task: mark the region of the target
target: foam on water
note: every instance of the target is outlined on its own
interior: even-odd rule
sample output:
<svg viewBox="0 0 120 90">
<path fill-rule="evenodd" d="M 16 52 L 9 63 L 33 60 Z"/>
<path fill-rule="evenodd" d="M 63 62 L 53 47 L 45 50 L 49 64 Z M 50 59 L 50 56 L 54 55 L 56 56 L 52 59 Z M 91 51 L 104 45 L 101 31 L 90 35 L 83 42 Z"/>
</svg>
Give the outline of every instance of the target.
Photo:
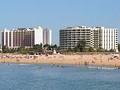
<svg viewBox="0 0 120 90">
<path fill-rule="evenodd" d="M 31 65 L 29 64 L 18 64 L 21 65 Z"/>
<path fill-rule="evenodd" d="M 115 70 L 119 68 L 117 67 L 112 67 L 100 66 L 87 66 L 87 68 L 92 69 L 105 70 Z"/>
</svg>

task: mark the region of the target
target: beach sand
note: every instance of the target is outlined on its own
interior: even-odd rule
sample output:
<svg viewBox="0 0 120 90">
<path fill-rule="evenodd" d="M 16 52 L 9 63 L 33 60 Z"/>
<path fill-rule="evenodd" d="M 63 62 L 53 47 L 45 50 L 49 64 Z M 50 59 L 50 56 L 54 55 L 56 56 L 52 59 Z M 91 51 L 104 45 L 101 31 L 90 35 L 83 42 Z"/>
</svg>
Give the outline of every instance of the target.
<svg viewBox="0 0 120 90">
<path fill-rule="evenodd" d="M 111 54 L 107 55 L 103 54 L 104 55 L 100 54 L 86 55 L 61 55 L 63 54 L 55 55 L 46 55 L 48 56 L 44 55 L 19 55 L 5 54 L 1 54 L 0 57 L 0 62 L 3 63 L 23 63 L 38 64 L 66 64 L 81 65 L 98 65 L 113 66 L 120 66 L 120 55 L 118 54 Z"/>
</svg>

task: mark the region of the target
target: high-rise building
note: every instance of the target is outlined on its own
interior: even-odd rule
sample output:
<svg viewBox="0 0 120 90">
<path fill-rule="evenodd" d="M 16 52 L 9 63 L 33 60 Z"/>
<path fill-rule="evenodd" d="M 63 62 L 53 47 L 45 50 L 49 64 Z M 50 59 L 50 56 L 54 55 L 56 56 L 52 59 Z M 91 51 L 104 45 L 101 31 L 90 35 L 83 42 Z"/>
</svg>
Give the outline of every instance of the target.
<svg viewBox="0 0 120 90">
<path fill-rule="evenodd" d="M 7 46 L 9 48 L 16 48 L 24 46 L 27 47 L 32 47 L 33 45 L 42 43 L 43 44 L 51 44 L 51 35 L 46 35 L 46 39 L 49 39 L 49 42 L 44 42 L 44 30 L 40 27 L 36 28 L 22 28 L 14 29 L 11 31 L 7 29 L 4 29 L 3 33 L 2 31 L 2 46 Z"/>
<path fill-rule="evenodd" d="M 51 44 L 52 40 L 52 33 L 50 29 L 49 28 L 45 28 L 44 30 L 43 28 L 43 44 L 47 44 L 51 45 L 52 43 Z M 49 38 L 48 39 L 48 37 L 49 37 Z"/>
<path fill-rule="evenodd" d="M 86 41 L 86 45 L 87 47 L 91 47 L 96 48 L 96 49 L 100 47 L 106 50 L 112 50 L 110 49 L 116 50 L 117 53 L 118 49 L 118 30 L 116 28 L 112 28 L 96 27 L 91 27 L 81 26 L 77 26 L 75 27 L 70 27 L 63 29 L 60 30 L 60 47 L 61 49 L 74 48 L 76 45 L 77 47 L 77 45 L 80 40 L 84 40 Z"/>
</svg>

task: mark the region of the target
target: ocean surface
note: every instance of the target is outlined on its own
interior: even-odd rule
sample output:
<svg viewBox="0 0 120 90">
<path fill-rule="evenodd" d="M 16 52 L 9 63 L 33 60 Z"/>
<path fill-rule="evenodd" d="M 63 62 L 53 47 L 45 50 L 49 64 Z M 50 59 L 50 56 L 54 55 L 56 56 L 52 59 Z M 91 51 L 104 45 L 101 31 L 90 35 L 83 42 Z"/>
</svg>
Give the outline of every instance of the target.
<svg viewBox="0 0 120 90">
<path fill-rule="evenodd" d="M 48 65 L 30 64 L 5 64 L 1 63 L 0 66 L 0 90 L 120 90 L 120 70 L 114 67 L 109 67 L 93 66 L 89 66 L 87 67 L 83 66 L 65 65 Z"/>
</svg>

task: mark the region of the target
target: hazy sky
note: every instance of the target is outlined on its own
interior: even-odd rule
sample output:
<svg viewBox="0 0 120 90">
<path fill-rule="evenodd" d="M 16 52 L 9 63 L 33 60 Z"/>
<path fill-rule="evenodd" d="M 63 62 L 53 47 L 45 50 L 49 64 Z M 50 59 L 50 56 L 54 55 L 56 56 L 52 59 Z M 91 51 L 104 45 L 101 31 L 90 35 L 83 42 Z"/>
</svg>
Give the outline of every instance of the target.
<svg viewBox="0 0 120 90">
<path fill-rule="evenodd" d="M 113 27 L 120 29 L 120 0 L 0 0 L 0 28 L 1 32 L 4 28 L 13 29 L 11 28 L 26 27 L 34 27 L 41 26 L 42 28 L 49 27 L 52 31 L 53 40 L 53 44 L 59 44 L 59 30 L 70 26 L 76 26 L 80 25 L 89 26 L 103 26 L 109 28 Z"/>
</svg>

